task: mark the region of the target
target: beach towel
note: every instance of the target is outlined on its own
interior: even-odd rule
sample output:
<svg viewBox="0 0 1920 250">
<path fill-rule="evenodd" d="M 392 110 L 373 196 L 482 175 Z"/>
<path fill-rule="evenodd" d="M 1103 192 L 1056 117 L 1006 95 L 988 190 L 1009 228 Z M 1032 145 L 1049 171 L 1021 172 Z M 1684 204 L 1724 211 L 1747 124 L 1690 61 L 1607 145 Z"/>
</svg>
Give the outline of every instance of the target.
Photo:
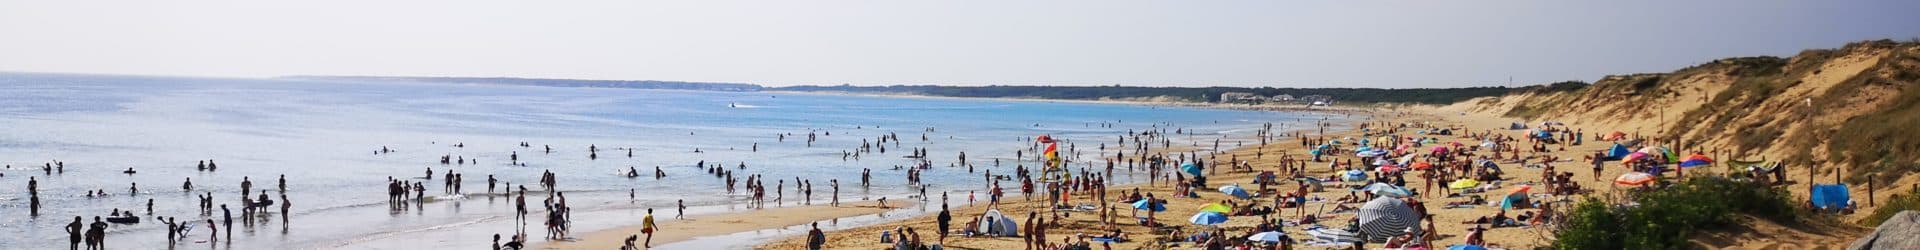
<svg viewBox="0 0 1920 250">
<path fill-rule="evenodd" d="M 1358 233 L 1349 231 L 1327 228 L 1320 228 L 1308 230 L 1308 234 L 1314 237 L 1313 241 L 1319 241 L 1341 243 L 1348 243 L 1361 242 Z"/>
</svg>

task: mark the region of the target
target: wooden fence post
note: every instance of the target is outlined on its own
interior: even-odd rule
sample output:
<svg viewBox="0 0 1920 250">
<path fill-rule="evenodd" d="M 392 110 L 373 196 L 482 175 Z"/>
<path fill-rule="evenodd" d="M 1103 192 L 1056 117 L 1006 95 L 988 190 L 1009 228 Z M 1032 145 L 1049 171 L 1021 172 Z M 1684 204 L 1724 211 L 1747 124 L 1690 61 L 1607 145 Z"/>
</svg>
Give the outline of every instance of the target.
<svg viewBox="0 0 1920 250">
<path fill-rule="evenodd" d="M 1875 206 L 1876 202 L 1874 186 L 1874 177 L 1878 174 L 1870 174 L 1867 180 L 1867 186 L 1869 194 L 1869 206 Z"/>
</svg>

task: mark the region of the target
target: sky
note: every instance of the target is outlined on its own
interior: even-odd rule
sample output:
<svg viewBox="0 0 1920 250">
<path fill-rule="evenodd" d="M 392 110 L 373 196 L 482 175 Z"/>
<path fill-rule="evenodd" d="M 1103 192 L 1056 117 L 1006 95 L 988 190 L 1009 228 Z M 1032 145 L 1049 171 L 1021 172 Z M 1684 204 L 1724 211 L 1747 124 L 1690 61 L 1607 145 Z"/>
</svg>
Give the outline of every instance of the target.
<svg viewBox="0 0 1920 250">
<path fill-rule="evenodd" d="M 50 1 L 0 0 L 0 71 L 230 77 L 267 77 L 296 75 L 460 76 L 733 82 L 780 86 L 804 84 L 1083 85 L 1338 87 L 1410 88 L 1525 85 L 1568 80 L 1594 80 L 1612 74 L 1664 72 L 1725 57 L 1769 55 L 1790 56 L 1806 49 L 1837 48 L 1849 42 L 1874 39 L 1920 39 L 1920 0 L 1848 1 L 1703 0 L 1697 1 L 1148 1 L 1117 0 L 813 1 L 466 0 L 450 1 L 290 1 L 124 0 Z"/>
</svg>

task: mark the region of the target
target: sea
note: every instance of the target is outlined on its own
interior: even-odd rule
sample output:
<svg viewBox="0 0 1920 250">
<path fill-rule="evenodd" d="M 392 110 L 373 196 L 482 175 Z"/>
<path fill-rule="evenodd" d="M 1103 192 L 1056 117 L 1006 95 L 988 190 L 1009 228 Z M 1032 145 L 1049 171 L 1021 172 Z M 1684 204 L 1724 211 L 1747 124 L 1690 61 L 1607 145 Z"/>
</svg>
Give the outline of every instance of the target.
<svg viewBox="0 0 1920 250">
<path fill-rule="evenodd" d="M 509 197 L 488 193 L 487 176 L 514 186 L 527 186 L 534 211 L 545 197 L 536 183 L 543 172 L 553 172 L 575 213 L 574 235 L 636 223 L 647 207 L 669 219 L 677 201 L 686 203 L 694 215 L 744 210 L 745 193 L 726 193 L 723 182 L 696 163 L 723 165 L 743 180 L 752 173 L 765 176 L 770 187 L 776 181 L 811 180 L 817 191 L 826 192 L 828 180 L 839 179 L 844 200 L 917 198 L 919 187 L 908 185 L 905 170 L 920 160 L 902 157 L 923 148 L 932 167 L 922 174 L 932 193 L 948 192 L 958 199 L 985 186 L 981 171 L 1010 174 L 1016 165 L 1033 166 L 1031 154 L 1016 160 L 1015 152 L 1030 149 L 1035 136 L 1048 135 L 1071 143 L 1061 148 L 1087 165 L 1101 166 L 1097 156 L 1122 150 L 1115 143 L 1126 133 L 1165 129 L 1173 142 L 1202 152 L 1254 143 L 1255 134 L 1268 122 L 1277 130 L 1307 130 L 1316 120 L 1340 117 L 1330 113 L 1258 111 L 1084 102 L 864 96 L 773 92 L 718 92 L 414 82 L 174 77 L 28 73 L 0 73 L 0 165 L 0 228 L 0 249 L 56 249 L 69 242 L 64 227 L 77 216 L 90 223 L 118 208 L 143 218 L 138 224 L 110 224 L 105 241 L 113 248 L 166 249 L 166 226 L 151 218 L 172 217 L 193 227 L 174 248 L 253 249 L 485 249 L 494 234 L 511 235 L 519 229 Z M 224 219 L 221 209 L 202 215 L 198 196 L 210 194 L 239 221 L 242 179 L 252 180 L 253 194 L 285 195 L 293 206 L 284 223 L 277 204 L 251 226 L 221 227 L 218 242 L 210 243 L 206 221 Z M 800 231 L 790 228 L 714 236 L 666 246 L 688 248 L 741 248 Z M 396 208 L 385 197 L 390 178 L 426 184 L 428 201 Z M 884 222 L 926 212 L 925 205 L 886 214 L 839 219 L 824 224 L 832 228 Z M 864 153 L 858 160 L 842 156 L 884 135 L 896 135 L 901 140 L 884 144 L 887 152 Z M 38 216 L 29 215 L 28 178 L 37 180 L 42 207 Z M 462 174 L 462 193 L 444 193 L 444 171 Z M 524 229 L 536 240 L 543 234 L 537 210 Z M 873 171 L 872 188 L 856 184 L 864 168 Z M 793 183 L 785 183 L 787 202 L 777 206 L 795 206 Z M 218 169 L 201 172 L 195 165 L 211 159 Z M 48 174 L 42 166 L 62 162 L 64 168 Z M 442 156 L 470 161 L 464 164 L 442 164 Z M 668 174 L 664 179 L 647 176 L 657 166 Z M 641 179 L 620 174 L 630 168 L 641 170 Z M 1120 182 L 1144 179 L 1130 174 L 1114 177 Z M 972 168 L 957 163 L 964 151 Z"/>
</svg>

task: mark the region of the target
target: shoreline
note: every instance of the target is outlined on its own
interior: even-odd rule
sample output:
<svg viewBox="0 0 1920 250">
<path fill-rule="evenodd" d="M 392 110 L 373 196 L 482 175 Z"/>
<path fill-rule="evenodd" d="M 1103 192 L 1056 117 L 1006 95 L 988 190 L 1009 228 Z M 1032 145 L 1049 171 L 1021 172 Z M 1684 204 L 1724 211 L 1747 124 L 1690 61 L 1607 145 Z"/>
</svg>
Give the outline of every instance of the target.
<svg viewBox="0 0 1920 250">
<path fill-rule="evenodd" d="M 915 207 L 918 202 L 903 199 L 890 202 L 886 208 L 878 207 L 878 201 L 845 202 L 841 206 L 813 205 L 759 209 L 748 211 L 696 215 L 688 216 L 684 219 L 675 219 L 667 213 L 655 212 L 657 230 L 651 244 L 656 247 L 664 245 L 689 241 L 704 237 L 719 236 L 752 231 L 784 228 L 794 226 L 802 226 L 814 222 L 885 213 Z M 644 244 L 646 235 L 641 233 L 642 229 L 639 221 L 617 227 L 587 232 L 566 240 L 548 240 L 529 244 L 525 249 L 617 249 L 624 245 L 624 239 L 629 236 L 637 235 L 642 238 L 635 245 Z"/>
<path fill-rule="evenodd" d="M 836 242 L 851 238 L 860 243 L 853 244 L 862 247 L 870 245 L 888 245 L 877 242 L 878 232 L 901 227 L 915 228 L 922 230 L 920 234 L 929 243 L 936 241 L 938 234 L 932 229 L 935 215 L 939 211 L 935 210 L 922 215 L 871 225 L 826 231 L 829 240 L 826 249 L 851 248 Z M 1002 204 L 994 205 L 984 201 L 971 203 L 960 202 L 949 209 L 953 219 L 953 228 L 964 228 L 967 220 L 975 218 L 989 210 L 997 210 L 1018 222 L 1022 219 L 1021 212 L 1039 212 L 1042 217 L 1046 217 L 1042 200 L 1025 200 L 1016 187 L 1003 198 Z M 1284 130 L 1276 128 L 1273 145 L 1286 151 L 1283 141 L 1295 141 L 1283 134 L 1298 132 L 1304 136 L 1334 138 L 1348 136 L 1357 131 L 1360 123 L 1373 121 L 1365 118 L 1390 114 L 1403 110 L 1375 111 L 1352 109 L 1347 117 L 1329 120 L 1335 129 L 1324 134 L 1317 134 L 1311 127 L 1293 128 Z M 1019 237 L 981 238 L 967 237 L 954 232 L 947 238 L 956 242 L 969 240 L 986 245 L 956 245 L 940 244 L 944 247 L 958 249 L 1014 249 L 1021 248 Z M 1120 197 L 1128 190 L 1139 190 L 1149 193 L 1170 194 L 1173 189 L 1172 176 L 1159 181 L 1125 182 L 1107 187 L 1110 197 Z M 1098 214 L 1076 216 L 1071 212 L 1063 212 L 1071 222 L 1054 225 L 1049 231 L 1064 229 L 1090 235 L 1086 230 L 1102 226 L 1086 217 L 1098 218 Z M 804 238 L 799 236 L 789 236 L 754 245 L 752 249 L 804 249 Z M 1228 183 L 1232 180 L 1250 180 L 1258 172 L 1230 171 L 1211 173 L 1207 177 L 1220 181 L 1211 183 Z M 1214 153 L 1219 154 L 1252 157 L 1263 149 L 1260 144 L 1233 146 Z M 1182 220 L 1186 215 L 1175 211 L 1189 210 L 1198 211 L 1196 207 L 1170 204 L 1166 212 L 1160 212 L 1156 219 L 1161 222 Z M 1114 174 L 1109 181 L 1117 179 L 1126 180 L 1135 176 L 1147 174 L 1148 170 L 1143 167 L 1132 171 L 1116 167 Z M 1185 148 L 1181 145 L 1175 145 L 1172 151 L 1167 148 L 1153 149 L 1153 153 L 1180 154 L 1192 152 L 1210 151 L 1196 148 Z M 1132 224 L 1121 218 L 1136 210 L 1121 205 L 1117 211 L 1114 225 L 1121 226 Z M 1147 245 L 1115 244 L 1112 249 L 1160 249 Z M 1127 231 L 1135 240 L 1131 243 L 1139 243 L 1141 238 L 1153 235 Z M 1049 232 L 1049 238 L 1060 236 L 1074 236 L 1072 233 L 1057 234 Z M 1236 139 L 1258 142 L 1259 137 Z M 1091 103 L 1114 104 L 1129 104 L 1125 103 L 1103 103 L 1099 101 L 1082 101 Z M 964 99 L 978 99 L 1001 100 L 1001 98 L 959 98 Z M 927 96 L 915 98 L 957 98 L 949 97 Z M 1091 197 L 1087 194 L 1074 194 L 1074 197 Z M 1312 169 L 1316 163 L 1310 161 L 1307 169 Z M 1267 160 L 1280 159 L 1280 155 L 1274 155 Z M 1133 216 L 1137 218 L 1145 218 L 1145 213 Z M 1251 158 L 1242 158 L 1243 161 L 1257 161 Z M 1195 192 L 1206 193 L 1210 190 L 1196 190 Z M 1074 200 L 1073 204 L 1089 204 Z M 1168 223 L 1181 226 L 1187 223 Z M 1059 228 L 1063 225 L 1072 225 L 1065 228 Z M 1030 101 L 1052 101 L 1043 99 Z M 849 233 L 858 236 L 848 237 Z M 1174 171 L 1169 168 L 1162 171 Z"/>
</svg>

